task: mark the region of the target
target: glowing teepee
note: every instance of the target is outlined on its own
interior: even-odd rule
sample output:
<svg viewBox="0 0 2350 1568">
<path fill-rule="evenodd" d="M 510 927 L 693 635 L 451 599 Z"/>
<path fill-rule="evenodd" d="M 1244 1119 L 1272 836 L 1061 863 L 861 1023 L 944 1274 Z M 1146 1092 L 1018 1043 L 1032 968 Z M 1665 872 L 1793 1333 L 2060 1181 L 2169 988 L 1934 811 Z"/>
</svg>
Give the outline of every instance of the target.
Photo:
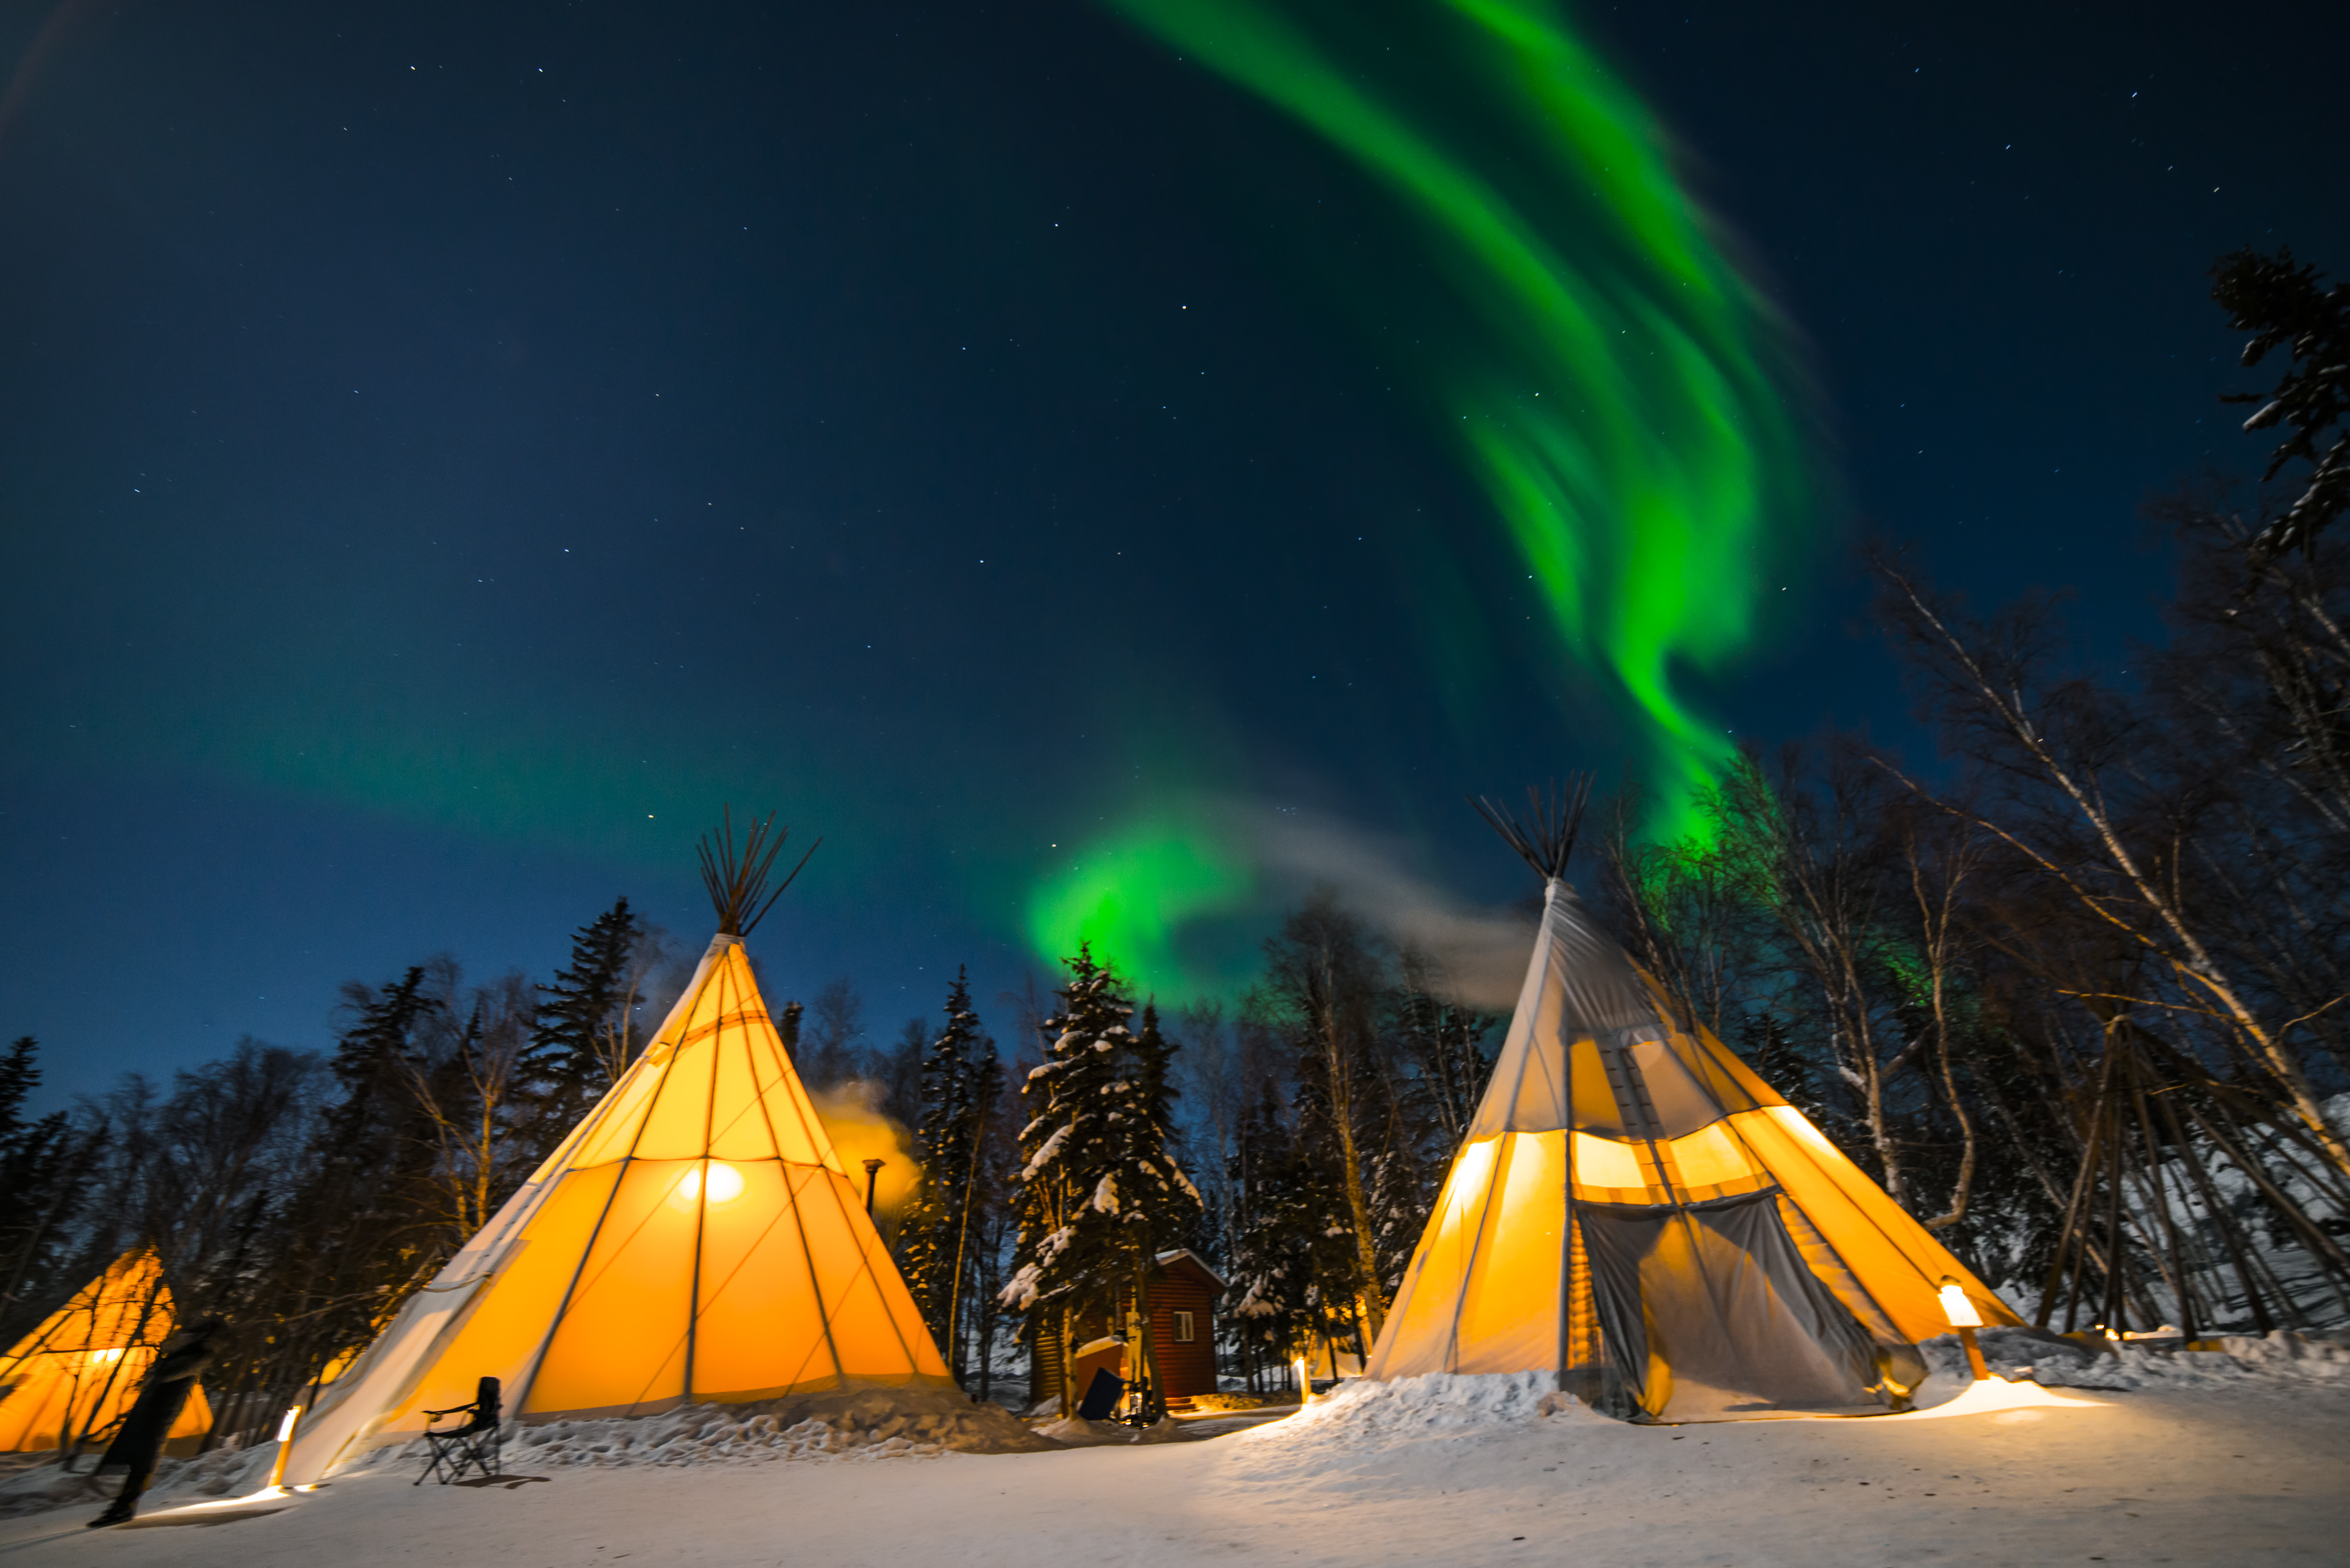
<svg viewBox="0 0 2350 1568">
<path fill-rule="evenodd" d="M 1479 804 L 1545 881 L 1545 908 L 1534 952 L 1496 1069 L 1374 1348 L 1368 1376 L 1556 1370 L 1561 1387 L 1611 1413 L 1640 1420 L 1731 1419 L 1803 1412 L 1868 1413 L 1898 1407 L 1924 1372 L 1916 1342 L 1950 1330 L 1943 1287 L 1964 1295 L 1985 1324 L 2015 1324 L 2014 1314 L 1821 1134 L 1689 1015 L 1597 928 L 1563 877 L 1587 782 L 1570 803 L 1544 803 L 1530 825 Z"/>
<path fill-rule="evenodd" d="M 704 865 L 722 922 L 687 989 L 643 1054 L 515 1196 L 400 1314 L 298 1428 L 287 1480 L 309 1481 L 369 1447 L 414 1436 L 426 1410 L 469 1404 L 482 1376 L 499 1376 L 507 1415 L 526 1420 L 651 1414 L 693 1402 L 741 1403 L 858 1385 L 952 1385 L 931 1336 L 795 1074 L 761 998 L 739 934 L 756 921 L 764 877 L 778 846 L 755 828 L 739 862 L 728 845 Z"/>
<path fill-rule="evenodd" d="M 0 1451 L 43 1451 L 103 1440 L 130 1407 L 148 1367 L 175 1326 L 172 1300 L 152 1249 L 140 1248 L 126 1253 L 0 1358 Z M 209 1429 L 212 1417 L 200 1386 L 192 1391 L 167 1439 L 168 1453 L 192 1448 Z"/>
</svg>

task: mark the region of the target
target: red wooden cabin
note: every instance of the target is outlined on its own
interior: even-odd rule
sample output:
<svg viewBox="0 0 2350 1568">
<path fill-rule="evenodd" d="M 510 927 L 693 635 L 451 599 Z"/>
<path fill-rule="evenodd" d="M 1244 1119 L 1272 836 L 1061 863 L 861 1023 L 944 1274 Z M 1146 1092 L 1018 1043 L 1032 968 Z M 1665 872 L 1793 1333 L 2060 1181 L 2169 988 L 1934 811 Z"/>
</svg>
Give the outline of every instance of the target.
<svg viewBox="0 0 2350 1568">
<path fill-rule="evenodd" d="M 1193 1397 L 1217 1392 L 1212 1307 L 1225 1284 L 1189 1249 L 1159 1253 L 1149 1281 L 1151 1345 L 1166 1399 L 1171 1407 L 1180 1408 Z M 1082 1396 L 1097 1368 L 1121 1375 L 1125 1346 L 1111 1338 L 1111 1325 L 1098 1313 L 1085 1321 L 1076 1335 L 1079 1353 L 1074 1358 L 1076 1391 Z M 1032 1405 L 1059 1397 L 1061 1386 L 1056 1345 L 1036 1345 L 1032 1353 L 1030 1396 Z"/>
</svg>

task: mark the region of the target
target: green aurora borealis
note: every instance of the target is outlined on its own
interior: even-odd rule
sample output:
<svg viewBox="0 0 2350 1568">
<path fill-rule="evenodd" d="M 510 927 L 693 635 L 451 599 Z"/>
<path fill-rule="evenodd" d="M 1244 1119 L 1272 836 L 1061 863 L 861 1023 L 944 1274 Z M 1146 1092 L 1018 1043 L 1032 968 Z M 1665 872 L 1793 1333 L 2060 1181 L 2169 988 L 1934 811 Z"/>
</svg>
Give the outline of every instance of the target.
<svg viewBox="0 0 2350 1568">
<path fill-rule="evenodd" d="M 552 974 L 575 929 L 623 893 L 689 954 L 707 929 L 693 843 L 730 805 L 825 844 L 758 936 L 772 1002 L 850 982 L 880 1041 L 963 966 L 1000 1040 L 1081 939 L 1162 1002 L 1240 995 L 1284 910 L 1318 883 L 1499 995 L 1525 877 L 1461 803 L 1580 768 L 1646 786 L 1648 833 L 1685 835 L 1690 791 L 1737 744 L 1848 730 L 1933 768 L 1839 525 L 1861 515 L 1971 605 L 2074 587 L 2085 649 L 2161 636 L 2148 608 L 2176 585 L 2137 504 L 2190 474 L 2258 472 L 2267 450 L 2212 400 L 2244 384 L 2204 276 L 2212 258 L 2264 234 L 2337 275 L 2349 255 L 2326 48 L 2278 50 L 2272 28 L 2139 26 L 2046 6 L 1927 16 L 1888 7 L 1604 6 L 1574 0 L 907 0 L 889 5 L 104 7 L 52 2 L 4 14 L 6 376 L 0 828 L 15 1033 L 41 1038 L 49 1104 L 220 1057 L 243 1034 L 304 1050 L 334 1039 L 338 987 L 450 952 L 475 977 Z"/>
<path fill-rule="evenodd" d="M 1646 108 L 1541 0 L 1259 5 L 1249 0 L 1107 0 L 1185 59 L 1196 59 L 1312 131 L 1386 194 L 1396 251 L 1428 264 L 1366 271 L 1324 256 L 1327 292 L 1387 330 L 1364 339 L 1375 353 L 1409 358 L 1402 372 L 1425 420 L 1475 479 L 1533 588 L 1546 633 L 1535 656 L 1605 675 L 1616 708 L 1639 736 L 1658 807 L 1650 831 L 1677 837 L 1699 828 L 1690 800 L 1732 753 L 1727 733 L 1682 692 L 1685 675 L 1716 676 L 1754 643 L 1771 568 L 1800 545 L 1817 481 L 1788 400 L 1795 379 L 1775 314 L 1739 273 L 1676 172 L 1669 139 Z M 1170 934 L 1187 915 L 1243 901 L 1250 890 L 1242 858 L 1162 804 L 1105 834 L 1029 897 L 1031 941 L 1048 959 L 1088 938 L 1148 975 L 1175 971 Z M 1592 714 L 1526 713 L 1537 724 L 1591 720 Z"/>
<path fill-rule="evenodd" d="M 1164 1001 L 1229 991 L 1305 869 L 1273 852 L 1277 807 L 1324 814 L 1409 857 L 1458 826 L 1458 795 L 1570 767 L 1638 768 L 1655 788 L 1658 834 L 1684 832 L 1688 794 L 1729 753 L 1707 685 L 1735 671 L 1816 511 L 1801 379 L 1779 325 L 1687 191 L 1660 124 L 1555 12 L 1525 0 L 1112 0 L 1014 24 L 947 7 L 915 52 L 901 139 L 830 139 L 869 109 L 901 39 L 883 16 L 835 15 L 847 77 L 805 54 L 785 93 L 717 22 L 692 57 L 741 88 L 710 101 L 671 82 L 640 116 L 638 75 L 450 67 L 444 92 L 400 49 L 342 64 L 373 126 L 251 144 L 222 105 L 281 79 L 203 29 L 87 40 L 144 59 L 175 85 L 44 99 L 57 130 L 0 161 L 79 236 L 41 264 L 71 307 L 29 364 L 11 577 L 40 587 L 6 635 L 29 680 L 0 695 L 27 777 L 120 811 L 182 791 L 256 824 L 316 821 L 327 841 L 434 846 L 491 929 L 419 938 L 493 953 L 516 930 L 567 931 L 577 909 L 512 914 L 499 898 L 634 898 L 693 925 L 692 842 L 720 811 L 775 811 L 823 848 L 771 932 L 808 988 L 840 971 L 897 986 L 938 962 L 1048 970 L 1084 940 Z M 149 125 L 204 126 L 201 182 L 149 155 Z M 338 846 L 327 860 L 399 895 L 423 883 L 390 858 Z M 119 155 L 140 194 L 99 210 L 68 196 Z M 254 78 L 182 68 L 192 47 Z"/>
</svg>

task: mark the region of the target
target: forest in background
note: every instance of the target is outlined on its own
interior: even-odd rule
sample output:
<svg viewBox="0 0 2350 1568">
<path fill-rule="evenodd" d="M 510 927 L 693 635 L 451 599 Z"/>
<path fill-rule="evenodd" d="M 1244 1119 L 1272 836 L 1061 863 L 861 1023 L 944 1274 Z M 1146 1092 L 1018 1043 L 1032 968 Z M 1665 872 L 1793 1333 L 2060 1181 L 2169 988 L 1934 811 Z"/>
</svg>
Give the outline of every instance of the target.
<svg viewBox="0 0 2350 1568">
<path fill-rule="evenodd" d="M 1875 556 L 1876 618 L 1939 748 L 1924 763 L 1843 733 L 1747 753 L 1702 801 L 1708 830 L 1680 844 L 1644 842 L 1637 789 L 1600 805 L 1576 876 L 1637 961 L 2024 1314 L 2057 1329 L 2303 1330 L 2350 1323 L 2350 561 L 2331 525 L 2350 504 L 2350 293 L 2282 254 L 2223 260 L 2214 293 L 2257 362 L 2281 348 L 2288 370 L 2247 422 L 2286 432 L 2261 492 L 2185 491 L 2155 510 L 2179 566 L 2160 642 L 2106 670 L 2074 652 L 2061 598 L 2036 596 L 1980 615 L 1936 592 L 1898 551 Z M 1158 1250 L 1189 1246 L 1229 1282 L 1217 1320 L 1229 1373 L 1256 1383 L 1317 1339 L 1355 1349 L 1374 1336 L 1478 1100 L 1505 1021 L 1451 1001 L 1439 968 L 1326 892 L 1288 914 L 1243 994 L 1161 1015 L 1120 980 L 1115 953 L 1075 953 L 1058 983 L 994 999 L 993 1034 L 960 979 L 933 1014 L 877 1042 L 846 981 L 780 1010 L 778 1027 L 827 1113 L 904 1127 L 921 1179 L 886 1229 L 950 1364 L 976 1396 L 1021 1401 L 1006 1380 L 1030 1352 L 1065 1346 L 1075 1314 L 1112 1299 Z M 520 1184 L 636 1055 L 690 969 L 691 954 L 619 902 L 577 931 L 570 964 L 544 984 L 516 972 L 473 981 L 446 955 L 344 992 L 332 1051 L 318 1055 L 246 1040 L 223 1059 L 28 1119 L 39 1047 L 24 1038 L 0 1057 L 0 1343 L 10 1342 L 130 1245 L 155 1245 L 183 1314 L 226 1323 L 209 1386 L 221 1438 L 249 1438 L 376 1330 Z"/>
</svg>

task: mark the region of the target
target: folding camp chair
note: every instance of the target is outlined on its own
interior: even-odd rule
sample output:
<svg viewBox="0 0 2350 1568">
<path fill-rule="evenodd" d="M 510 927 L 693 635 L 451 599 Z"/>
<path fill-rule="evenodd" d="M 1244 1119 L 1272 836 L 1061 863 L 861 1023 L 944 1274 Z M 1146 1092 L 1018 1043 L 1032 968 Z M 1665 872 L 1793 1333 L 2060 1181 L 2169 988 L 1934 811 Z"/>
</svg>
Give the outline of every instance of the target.
<svg viewBox="0 0 2350 1568">
<path fill-rule="evenodd" d="M 463 1479 L 469 1471 L 477 1470 L 485 1480 L 500 1475 L 502 1405 L 500 1379 L 485 1376 L 479 1380 L 476 1401 L 468 1406 L 427 1412 L 428 1427 L 422 1435 L 430 1449 L 429 1465 L 411 1485 L 437 1477 L 441 1485 Z M 457 1414 L 470 1418 L 454 1428 L 434 1431 L 429 1422 Z"/>
</svg>

